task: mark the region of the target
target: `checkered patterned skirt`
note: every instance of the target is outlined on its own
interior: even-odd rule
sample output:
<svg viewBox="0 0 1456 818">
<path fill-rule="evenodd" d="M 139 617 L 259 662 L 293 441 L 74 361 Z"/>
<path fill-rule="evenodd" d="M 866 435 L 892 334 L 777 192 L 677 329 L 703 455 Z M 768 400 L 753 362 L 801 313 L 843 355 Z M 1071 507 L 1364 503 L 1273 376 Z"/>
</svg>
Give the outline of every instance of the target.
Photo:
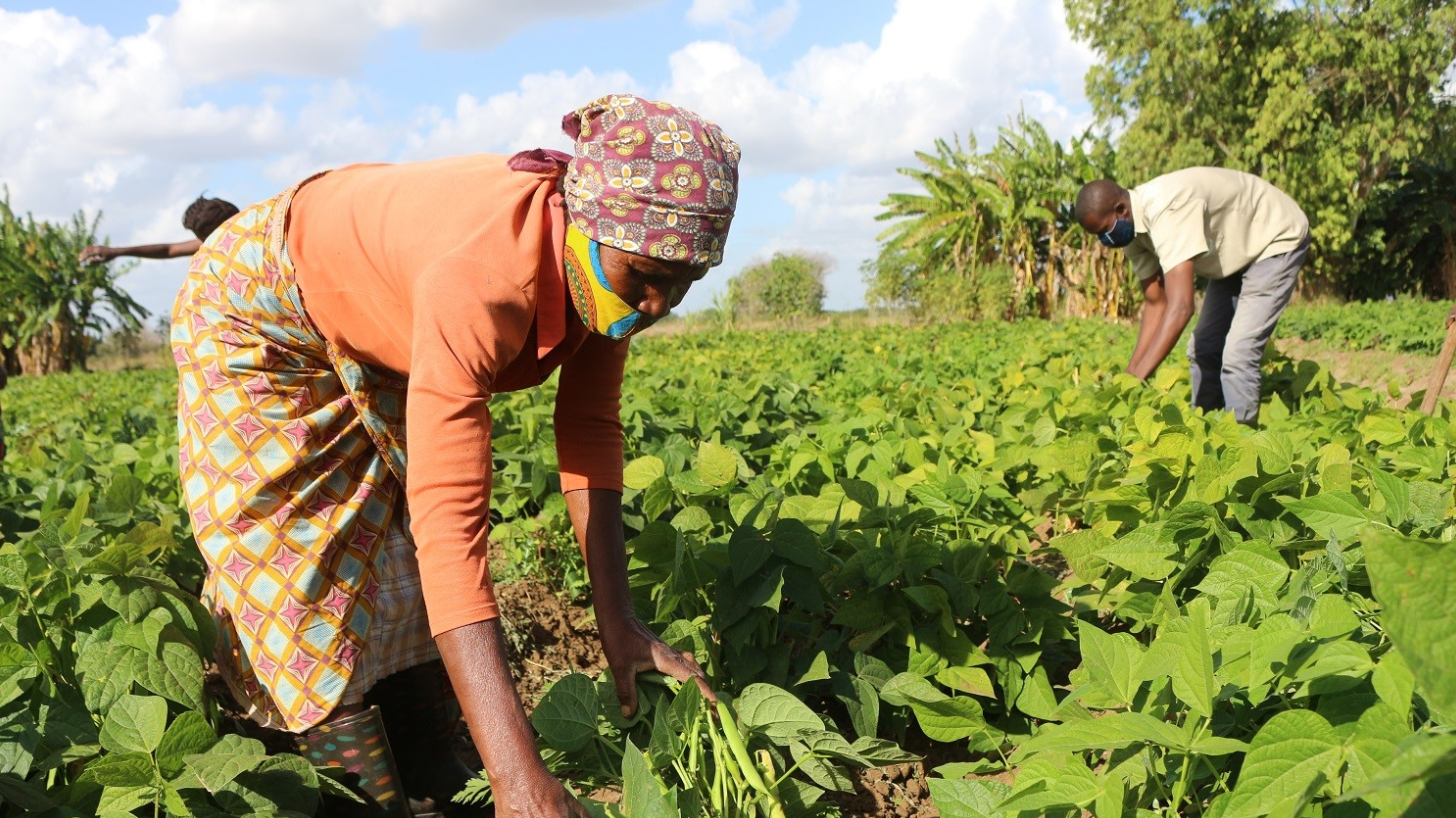
<svg viewBox="0 0 1456 818">
<path fill-rule="evenodd" d="M 354 361 L 325 339 L 306 316 L 284 240 L 285 215 L 296 188 L 242 211 L 211 236 L 194 257 L 172 318 L 171 345 L 180 376 L 178 413 L 181 479 L 194 533 L 209 568 L 203 596 L 218 618 L 218 662 L 230 686 L 258 723 L 299 733 L 323 721 L 337 705 L 358 703 L 376 680 L 438 657 L 427 623 L 404 501 L 404 378 Z"/>
</svg>

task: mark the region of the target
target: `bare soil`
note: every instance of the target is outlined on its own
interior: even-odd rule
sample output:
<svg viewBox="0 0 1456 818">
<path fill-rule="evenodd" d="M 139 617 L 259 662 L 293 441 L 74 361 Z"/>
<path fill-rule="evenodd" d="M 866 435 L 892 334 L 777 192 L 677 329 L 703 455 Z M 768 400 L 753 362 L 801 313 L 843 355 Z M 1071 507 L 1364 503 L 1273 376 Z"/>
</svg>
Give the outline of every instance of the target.
<svg viewBox="0 0 1456 818">
<path fill-rule="evenodd" d="M 870 818 L 874 816 L 888 816 L 892 818 L 939 818 L 940 812 L 931 802 L 923 763 L 917 762 L 850 771 L 856 791 L 853 795 L 837 794 L 831 797 L 840 807 L 845 818 Z"/>
<path fill-rule="evenodd" d="M 1311 360 L 1329 369 L 1337 380 L 1384 391 L 1393 386 L 1399 395 L 1389 398 L 1388 403 L 1394 408 L 1403 408 L 1410 403 L 1412 394 L 1427 388 L 1437 360 L 1434 356 L 1428 356 L 1373 350 L 1342 350 L 1319 342 L 1292 338 L 1281 338 L 1276 335 L 1274 343 L 1281 354 L 1297 360 Z M 1443 394 L 1448 397 L 1456 393 L 1456 374 L 1447 379 Z"/>
<path fill-rule="evenodd" d="M 496 596 L 507 635 L 509 660 L 519 691 L 528 713 L 534 708 L 547 688 L 558 679 L 575 671 L 594 676 L 606 668 L 599 635 L 591 609 L 586 605 L 563 599 L 548 586 L 533 580 L 523 580 L 496 587 Z"/>
</svg>

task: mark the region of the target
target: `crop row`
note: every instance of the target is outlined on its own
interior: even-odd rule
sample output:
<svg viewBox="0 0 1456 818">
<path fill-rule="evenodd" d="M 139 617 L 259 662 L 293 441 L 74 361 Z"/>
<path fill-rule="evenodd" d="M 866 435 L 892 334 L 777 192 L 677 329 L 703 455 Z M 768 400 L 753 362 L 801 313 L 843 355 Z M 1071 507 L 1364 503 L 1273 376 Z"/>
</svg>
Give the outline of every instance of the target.
<svg viewBox="0 0 1456 818">
<path fill-rule="evenodd" d="M 1338 383 L 1310 361 L 1275 364 L 1260 432 L 1187 409 L 1187 377 L 1172 363 L 1147 387 L 1120 373 L 1128 334 L 1100 323 L 1072 323 L 657 336 L 636 342 L 622 411 L 629 447 L 625 500 L 637 610 L 671 642 L 694 651 L 731 707 L 715 722 L 692 693 L 654 684 L 633 720 L 614 712 L 608 681 L 569 675 L 550 690 L 533 717 L 552 765 L 581 788 L 623 785 L 626 815 L 831 814 L 853 767 L 931 757 L 930 791 L 943 816 L 1359 816 L 1440 815 L 1456 785 L 1455 613 L 1447 601 L 1456 589 L 1456 440 L 1449 404 L 1435 417 L 1386 408 L 1383 395 Z M 20 380 L 6 395 L 13 447 L 0 502 L 0 626 L 15 638 L 0 725 L 41 725 L 22 762 L 0 770 L 0 798 L 88 807 L 244 814 L 332 784 L 309 767 L 237 742 L 197 690 L 211 634 L 188 595 L 200 570 L 178 510 L 168 372 Z M 578 592 L 582 575 L 555 483 L 550 390 L 499 396 L 495 405 L 497 575 L 542 573 Z M 67 714 L 51 731 L 46 707 Z"/>
</svg>

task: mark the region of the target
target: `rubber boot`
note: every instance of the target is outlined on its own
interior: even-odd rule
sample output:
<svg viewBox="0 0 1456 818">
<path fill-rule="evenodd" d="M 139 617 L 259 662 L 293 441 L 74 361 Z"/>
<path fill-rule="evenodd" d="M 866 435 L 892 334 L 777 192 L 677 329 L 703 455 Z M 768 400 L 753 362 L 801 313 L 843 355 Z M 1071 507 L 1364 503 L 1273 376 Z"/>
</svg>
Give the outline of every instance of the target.
<svg viewBox="0 0 1456 818">
<path fill-rule="evenodd" d="M 404 788 L 419 814 L 431 809 L 448 818 L 488 818 L 494 815 L 494 808 L 456 804 L 451 800 L 476 774 L 458 758 L 454 750 L 460 718 L 457 705 L 448 685 L 443 663 L 435 661 L 397 672 L 377 683 L 365 696 L 365 703 L 378 706 L 395 752 Z"/>
<path fill-rule="evenodd" d="M 323 813 L 331 818 L 414 818 L 401 785 L 401 779 L 385 730 L 379 708 L 371 707 L 358 713 L 328 721 L 299 736 L 297 744 L 303 757 L 315 766 L 341 767 L 347 770 L 343 783 L 363 799 L 363 804 L 325 795 Z"/>
</svg>

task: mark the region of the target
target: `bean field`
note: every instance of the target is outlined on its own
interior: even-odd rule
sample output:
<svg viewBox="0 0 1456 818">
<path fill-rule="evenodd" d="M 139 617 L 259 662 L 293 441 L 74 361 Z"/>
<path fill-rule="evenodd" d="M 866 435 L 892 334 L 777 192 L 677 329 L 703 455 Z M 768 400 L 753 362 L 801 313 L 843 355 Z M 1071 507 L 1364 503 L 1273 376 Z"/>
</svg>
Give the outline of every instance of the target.
<svg viewBox="0 0 1456 818">
<path fill-rule="evenodd" d="M 1098 321 L 651 335 L 634 341 L 621 412 L 627 439 L 625 510 L 636 609 L 645 622 L 702 663 L 723 703 L 712 712 L 695 687 L 644 676 L 641 709 L 629 720 L 617 708 L 611 680 L 591 667 L 520 665 L 545 759 L 599 814 L 637 817 L 879 815 L 961 818 L 1175 818 L 1423 818 L 1456 815 L 1456 405 L 1444 403 L 1434 416 L 1390 408 L 1387 392 L 1341 384 L 1316 362 L 1271 356 L 1260 431 L 1188 409 L 1187 371 L 1174 359 L 1147 386 L 1120 372 L 1133 342 L 1130 330 Z M 215 634 L 195 595 L 203 571 L 180 504 L 176 474 L 175 375 L 164 369 L 17 379 L 4 394 L 9 453 L 0 476 L 0 815 L 311 815 L 321 792 L 343 791 L 336 779 L 241 727 L 208 675 Z M 585 578 L 556 482 L 551 386 L 495 398 L 494 565 L 498 583 L 546 585 L 589 631 Z M 489 798 L 483 778 L 465 797 Z"/>
</svg>

